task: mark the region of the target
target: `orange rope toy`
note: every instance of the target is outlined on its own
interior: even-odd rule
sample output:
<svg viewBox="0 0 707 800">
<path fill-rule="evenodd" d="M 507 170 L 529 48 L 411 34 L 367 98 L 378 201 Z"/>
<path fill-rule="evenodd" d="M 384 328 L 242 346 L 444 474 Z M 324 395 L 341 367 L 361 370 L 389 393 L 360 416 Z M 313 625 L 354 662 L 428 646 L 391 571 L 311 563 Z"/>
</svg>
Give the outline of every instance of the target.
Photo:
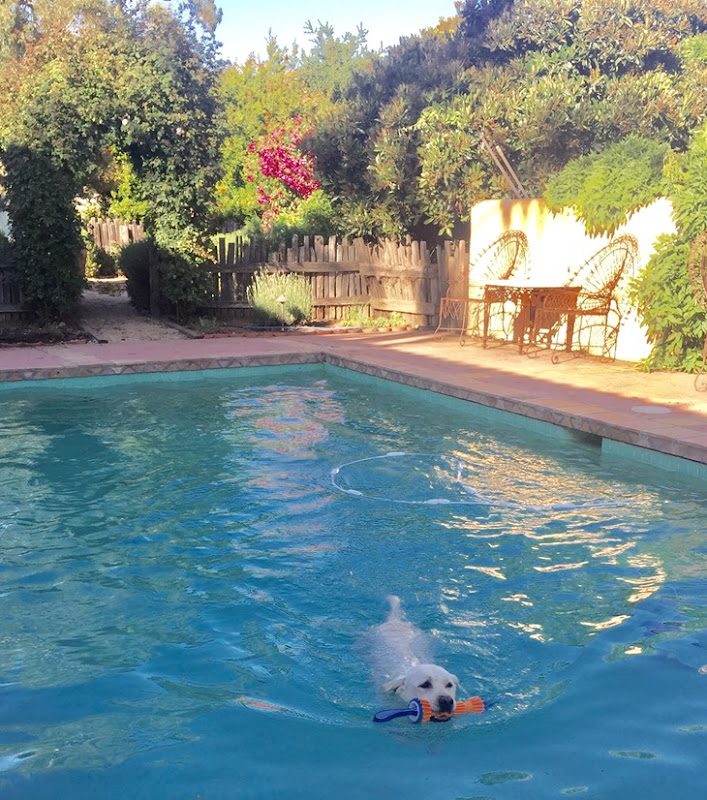
<svg viewBox="0 0 707 800">
<path fill-rule="evenodd" d="M 481 697 L 476 696 L 456 703 L 453 711 L 449 713 L 433 712 L 430 703 L 426 700 L 412 699 L 406 709 L 392 709 L 380 711 L 373 718 L 373 722 L 386 722 L 399 717 L 407 716 L 411 718 L 411 722 L 418 724 L 433 720 L 437 721 L 446 720 L 454 716 L 469 713 L 483 713 L 487 707 Z"/>
</svg>

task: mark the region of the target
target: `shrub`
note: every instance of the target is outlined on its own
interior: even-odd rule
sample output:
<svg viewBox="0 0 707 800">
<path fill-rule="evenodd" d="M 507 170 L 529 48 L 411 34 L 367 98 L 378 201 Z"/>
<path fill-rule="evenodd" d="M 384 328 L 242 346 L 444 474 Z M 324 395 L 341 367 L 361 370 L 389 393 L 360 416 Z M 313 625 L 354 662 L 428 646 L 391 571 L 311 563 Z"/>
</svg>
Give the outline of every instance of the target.
<svg viewBox="0 0 707 800">
<path fill-rule="evenodd" d="M 158 252 L 160 291 L 160 307 L 163 312 L 181 321 L 185 321 L 196 314 L 198 310 L 206 305 L 209 295 L 209 275 L 203 267 L 202 260 L 190 253 L 159 247 Z"/>
<path fill-rule="evenodd" d="M 557 211 L 566 206 L 573 206 L 590 234 L 612 233 L 627 220 L 629 214 L 666 193 L 667 183 L 663 176 L 663 164 L 669 149 L 667 145 L 636 136 L 631 136 L 599 153 L 581 157 L 571 162 L 558 174 L 549 180 L 545 188 L 545 197 L 551 210 Z"/>
<path fill-rule="evenodd" d="M 382 326 L 401 327 L 407 326 L 407 321 L 401 312 L 394 311 L 385 316 L 377 318 L 382 321 Z"/>
<path fill-rule="evenodd" d="M 190 328 L 203 334 L 210 334 L 222 331 L 224 327 L 224 324 L 221 320 L 214 316 L 198 316 L 191 319 L 189 322 Z"/>
<path fill-rule="evenodd" d="M 157 247 L 154 252 L 158 263 L 159 285 L 159 295 L 158 299 L 160 311 L 181 321 L 187 320 L 206 304 L 209 293 L 209 275 L 202 267 L 201 260 L 192 255 L 164 247 Z M 117 262 L 119 267 L 127 279 L 127 291 L 132 304 L 140 311 L 150 311 L 150 249 L 155 246 L 149 239 L 124 246 L 119 253 Z"/>
<path fill-rule="evenodd" d="M 311 319 L 312 309 L 311 290 L 305 278 L 301 275 L 290 273 L 262 270 L 255 274 L 248 291 L 248 300 L 253 310 L 254 321 L 259 324 L 271 326 L 282 325 L 284 312 L 284 323 L 288 325 L 306 323 Z M 282 296 L 286 298 L 284 306 L 277 299 Z"/>
<path fill-rule="evenodd" d="M 340 233 L 334 222 L 334 213 L 330 200 L 322 191 L 318 190 L 301 202 L 295 211 L 285 211 L 278 215 L 267 228 L 258 216 L 252 217 L 247 221 L 242 233 L 258 243 L 263 242 L 271 249 L 275 251 L 281 242 L 286 242 L 289 246 L 295 233 L 301 237 L 307 235 L 311 237 L 319 235 L 325 238 Z"/>
<path fill-rule="evenodd" d="M 26 147 L 12 146 L 3 151 L 2 158 L 6 174 L 3 180 L 6 192 L 6 204 L 12 227 L 12 253 L 15 279 L 21 288 L 25 305 L 28 309 L 37 313 L 42 322 L 65 318 L 73 313 L 81 296 L 83 285 L 83 277 L 79 269 L 79 259 L 83 247 L 78 216 L 74 207 L 75 185 L 70 175 L 55 165 L 47 158 Z"/>
<path fill-rule="evenodd" d="M 680 55 L 688 68 L 701 64 L 707 64 L 707 33 L 702 33 L 683 40 L 679 46 Z"/>
<path fill-rule="evenodd" d="M 116 277 L 117 267 L 116 257 L 111 253 L 94 245 L 87 247 L 86 273 L 87 277 Z"/>
<path fill-rule="evenodd" d="M 633 284 L 632 290 L 642 320 L 646 328 L 648 341 L 653 345 L 650 355 L 641 364 L 646 369 L 674 369 L 689 372 L 696 371 L 701 363 L 706 324 L 704 310 L 697 304 L 686 270 L 690 244 L 682 235 L 663 235 L 658 238 L 653 254 L 641 275 Z"/>
<path fill-rule="evenodd" d="M 392 312 L 387 316 L 382 315 L 372 318 L 368 312 L 368 307 L 360 305 L 358 306 L 352 306 L 347 309 L 341 321 L 341 326 L 362 327 L 402 327 L 408 325 L 402 313 L 396 311 Z"/>
<path fill-rule="evenodd" d="M 126 245 L 119 252 L 116 259 L 118 268 L 127 278 L 127 291 L 131 302 L 138 311 L 149 311 L 150 304 L 149 255 L 151 244 L 148 240 L 144 240 Z"/>
<path fill-rule="evenodd" d="M 695 371 L 701 362 L 703 341 L 707 324 L 705 313 L 695 300 L 687 272 L 687 265 L 690 243 L 707 228 L 707 124 L 694 135 L 687 153 L 680 155 L 672 154 L 666 163 L 666 174 L 671 186 L 669 194 L 674 210 L 674 220 L 678 229 L 678 235 L 659 237 L 653 256 L 632 286 L 632 299 L 636 302 L 647 331 L 647 339 L 655 346 L 642 366 L 648 369 L 677 369 L 688 372 Z"/>
<path fill-rule="evenodd" d="M 355 305 L 347 308 L 341 320 L 341 325 L 347 327 L 368 327 L 372 325 L 368 305 Z"/>
</svg>

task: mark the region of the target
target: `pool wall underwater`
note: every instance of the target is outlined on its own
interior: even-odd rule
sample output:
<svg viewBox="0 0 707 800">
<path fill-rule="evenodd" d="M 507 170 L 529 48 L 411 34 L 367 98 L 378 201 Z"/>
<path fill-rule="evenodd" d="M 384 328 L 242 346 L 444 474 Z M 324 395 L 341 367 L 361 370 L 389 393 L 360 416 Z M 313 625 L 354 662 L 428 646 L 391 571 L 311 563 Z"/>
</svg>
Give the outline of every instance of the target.
<svg viewBox="0 0 707 800">
<path fill-rule="evenodd" d="M 501 398 L 491 392 L 470 391 L 450 383 L 422 378 L 413 374 L 374 366 L 365 362 L 321 352 L 279 356 L 242 357 L 138 364 L 84 368 L 44 369 L 10 372 L 0 382 L 0 392 L 47 382 L 51 385 L 75 385 L 76 380 L 89 385 L 104 385 L 102 381 L 151 381 L 158 376 L 162 380 L 199 380 L 217 370 L 223 374 L 256 374 L 261 370 L 290 368 L 305 370 L 322 365 L 467 401 L 487 410 L 491 414 L 504 414 L 518 418 L 519 424 L 537 426 L 537 430 L 553 435 L 568 431 L 594 439 L 608 458 L 633 461 L 707 482 L 707 455 L 704 462 L 672 455 L 670 442 L 659 437 L 647 437 L 627 428 L 595 420 L 580 414 L 570 414 L 549 410 L 535 404 Z"/>
</svg>

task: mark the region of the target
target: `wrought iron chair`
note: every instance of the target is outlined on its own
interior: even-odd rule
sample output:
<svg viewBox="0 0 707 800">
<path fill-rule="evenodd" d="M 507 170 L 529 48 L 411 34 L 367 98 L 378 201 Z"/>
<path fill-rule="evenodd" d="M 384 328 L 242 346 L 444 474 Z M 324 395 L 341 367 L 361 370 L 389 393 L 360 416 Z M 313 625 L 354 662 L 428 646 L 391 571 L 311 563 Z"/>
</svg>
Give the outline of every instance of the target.
<svg viewBox="0 0 707 800">
<path fill-rule="evenodd" d="M 567 285 L 563 287 L 540 289 L 533 294 L 532 308 L 528 312 L 531 317 L 528 325 L 529 331 L 528 336 L 529 342 L 523 351 L 529 356 L 533 356 L 543 349 L 553 349 L 552 359 L 554 363 L 558 363 L 560 348 L 570 353 L 574 336 L 575 316 L 577 309 L 580 287 Z"/>
<path fill-rule="evenodd" d="M 604 357 L 615 358 L 617 339 L 622 317 L 621 307 L 617 295 L 617 288 L 623 275 L 634 270 L 638 260 L 638 242 L 633 235 L 624 234 L 614 238 L 580 266 L 567 282 L 567 287 L 579 287 L 578 293 L 574 299 L 568 293 L 567 298 L 570 302 L 563 308 L 560 295 L 555 303 L 536 309 L 534 320 L 533 341 L 543 343 L 553 350 L 552 361 L 557 364 L 562 350 L 571 351 L 574 356 L 596 350 Z"/>
<path fill-rule="evenodd" d="M 702 232 L 691 244 L 687 267 L 690 280 L 696 301 L 707 312 L 707 232 Z M 706 367 L 707 363 L 707 330 L 704 339 L 702 364 L 695 378 L 695 390 L 700 391 L 707 391 Z"/>
<path fill-rule="evenodd" d="M 483 307 L 483 284 L 489 281 L 510 278 L 513 274 L 521 269 L 525 270 L 528 247 L 527 237 L 522 231 L 512 230 L 503 234 L 471 260 L 468 274 L 455 277 L 450 283 L 446 293 L 440 302 L 438 326 L 435 331 L 435 336 L 442 332 L 456 331 L 460 332 L 460 344 L 464 345 L 470 331 L 478 331 L 480 326 L 480 313 Z"/>
</svg>

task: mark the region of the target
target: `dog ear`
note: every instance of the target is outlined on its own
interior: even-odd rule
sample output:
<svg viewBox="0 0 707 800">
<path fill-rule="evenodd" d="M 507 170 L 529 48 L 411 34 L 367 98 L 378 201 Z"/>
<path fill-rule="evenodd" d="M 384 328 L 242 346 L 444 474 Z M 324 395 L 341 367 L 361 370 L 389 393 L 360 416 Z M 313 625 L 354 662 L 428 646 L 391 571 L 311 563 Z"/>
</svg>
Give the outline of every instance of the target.
<svg viewBox="0 0 707 800">
<path fill-rule="evenodd" d="M 383 684 L 381 688 L 386 692 L 395 691 L 399 690 L 404 685 L 405 679 L 405 675 L 400 675 L 395 678 Z"/>
<path fill-rule="evenodd" d="M 460 684 L 459 680 L 457 676 L 453 674 L 450 674 L 454 685 L 456 689 L 460 689 Z"/>
</svg>

